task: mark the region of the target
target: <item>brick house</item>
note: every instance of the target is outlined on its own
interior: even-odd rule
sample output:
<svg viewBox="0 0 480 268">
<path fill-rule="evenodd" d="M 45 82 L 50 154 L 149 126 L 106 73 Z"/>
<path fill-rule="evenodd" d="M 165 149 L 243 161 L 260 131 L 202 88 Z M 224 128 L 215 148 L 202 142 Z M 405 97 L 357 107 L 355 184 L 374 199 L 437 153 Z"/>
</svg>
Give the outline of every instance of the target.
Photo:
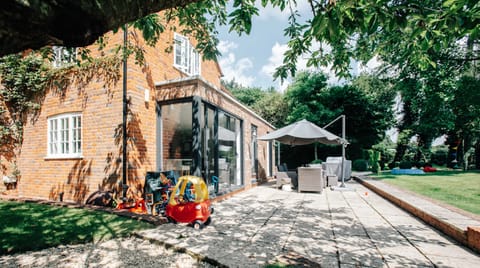
<svg viewBox="0 0 480 268">
<path fill-rule="evenodd" d="M 222 73 L 217 61 L 204 61 L 194 48 L 192 38 L 167 30 L 161 36 L 155 48 L 145 45 L 139 34 L 132 31 L 127 38 L 144 49 L 145 65 L 140 67 L 130 56 L 127 66 L 126 92 L 129 103 L 127 126 L 128 145 L 127 150 L 128 157 L 127 180 L 131 195 L 141 196 L 146 172 L 155 171 L 173 170 L 181 174 L 192 174 L 210 180 L 213 175 L 219 178 L 219 194 L 250 187 L 257 181 L 266 179 L 272 172 L 274 149 L 269 142 L 257 142 L 255 138 L 273 130 L 273 126 L 236 100 L 221 84 Z M 70 201 L 81 203 L 92 193 L 98 190 L 118 189 L 122 181 L 122 164 L 123 76 L 120 65 L 119 75 L 114 83 L 107 83 L 101 74 L 96 74 L 86 82 L 73 79 L 64 92 L 48 90 L 39 113 L 34 120 L 29 120 L 24 129 L 24 140 L 16 162 L 21 174 L 15 194 L 22 197 Z M 107 34 L 110 47 L 123 43 L 123 32 Z M 53 64 L 58 67 L 65 63 L 65 58 L 57 57 Z M 54 48 L 56 55 L 72 55 L 60 48 Z M 90 46 L 92 54 L 98 53 L 95 46 Z M 164 52 L 168 46 L 172 46 L 172 53 Z"/>
</svg>

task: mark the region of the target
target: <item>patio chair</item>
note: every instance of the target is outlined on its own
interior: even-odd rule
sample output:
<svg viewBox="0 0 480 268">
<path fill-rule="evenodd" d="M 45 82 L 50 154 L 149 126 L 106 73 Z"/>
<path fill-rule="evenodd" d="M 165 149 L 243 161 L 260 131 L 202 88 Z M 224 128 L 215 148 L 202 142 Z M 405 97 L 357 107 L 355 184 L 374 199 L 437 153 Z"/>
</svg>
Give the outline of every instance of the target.
<svg viewBox="0 0 480 268">
<path fill-rule="evenodd" d="M 299 167 L 298 170 L 298 192 L 305 191 L 318 192 L 322 192 L 325 184 L 324 179 L 322 175 L 322 167 Z"/>
<path fill-rule="evenodd" d="M 295 188 L 296 184 L 296 174 L 294 171 L 293 173 L 286 170 L 284 165 L 279 165 L 281 166 L 276 166 L 275 174 L 276 182 L 276 187 L 279 188 L 283 186 L 281 185 L 288 184 L 292 184 Z"/>
</svg>

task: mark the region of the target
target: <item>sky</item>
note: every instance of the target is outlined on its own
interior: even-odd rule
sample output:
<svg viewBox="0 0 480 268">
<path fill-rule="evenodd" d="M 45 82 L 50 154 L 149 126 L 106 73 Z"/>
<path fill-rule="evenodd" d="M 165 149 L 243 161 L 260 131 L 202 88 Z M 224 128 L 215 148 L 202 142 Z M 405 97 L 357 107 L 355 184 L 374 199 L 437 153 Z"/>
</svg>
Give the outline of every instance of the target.
<svg viewBox="0 0 480 268">
<path fill-rule="evenodd" d="M 280 78 L 274 81 L 272 76 L 276 68 L 282 64 L 283 60 L 283 54 L 287 49 L 288 38 L 284 37 L 284 30 L 288 23 L 289 12 L 282 12 L 277 8 L 273 8 L 268 6 L 265 8 L 259 7 L 259 16 L 254 17 L 252 24 L 252 29 L 249 35 L 242 34 L 240 37 L 236 32 L 228 32 L 228 27 L 219 28 L 219 38 L 220 42 L 218 49 L 222 55 L 219 59 L 219 64 L 223 72 L 225 81 L 231 81 L 233 78 L 238 83 L 244 86 L 265 88 L 273 87 L 277 90 L 283 92 L 291 81 L 291 79 L 287 79 L 282 85 Z M 309 9 L 308 1 L 298 1 L 298 9 L 300 13 L 311 17 Z M 321 70 L 329 76 L 329 84 L 337 84 L 342 82 L 326 67 Z M 306 59 L 299 59 L 297 66 L 297 70 L 306 70 Z M 351 64 L 354 74 L 361 68 L 355 63 Z M 369 65 L 374 66 L 378 65 L 376 61 L 372 61 Z"/>
<path fill-rule="evenodd" d="M 252 29 L 249 35 L 242 34 L 241 36 L 234 32 L 228 33 L 228 27 L 219 28 L 219 36 L 220 42 L 218 48 L 222 55 L 219 59 L 219 64 L 223 72 L 225 81 L 230 81 L 234 78 L 237 83 L 247 87 L 260 87 L 264 89 L 273 87 L 278 91 L 282 92 L 287 88 L 292 79 L 288 79 L 282 84 L 279 79 L 273 81 L 273 74 L 276 67 L 280 66 L 283 61 L 283 54 L 287 48 L 288 38 L 283 36 L 283 31 L 288 23 L 288 12 L 282 12 L 278 9 L 257 7 L 259 8 L 259 16 L 253 18 Z M 354 76 L 361 72 L 369 72 L 381 64 L 375 57 L 364 66 L 356 62 L 351 62 L 351 74 Z M 345 81 L 336 77 L 332 71 L 325 67 L 320 69 L 329 76 L 328 83 L 331 85 L 340 84 Z M 300 13 L 310 16 L 309 10 L 308 1 L 298 1 L 298 9 Z M 391 129 L 387 133 L 395 143 L 399 132 L 395 129 Z M 297 67 L 298 71 L 307 69 L 306 64 L 306 60 L 300 58 Z M 435 140 L 434 145 L 443 144 L 444 137 L 440 137 L 439 139 Z"/>
</svg>

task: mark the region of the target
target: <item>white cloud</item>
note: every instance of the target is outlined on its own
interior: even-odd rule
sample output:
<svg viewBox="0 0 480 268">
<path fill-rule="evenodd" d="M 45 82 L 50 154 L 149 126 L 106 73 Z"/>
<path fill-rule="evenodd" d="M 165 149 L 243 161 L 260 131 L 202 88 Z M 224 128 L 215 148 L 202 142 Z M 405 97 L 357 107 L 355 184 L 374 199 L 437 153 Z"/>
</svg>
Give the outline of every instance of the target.
<svg viewBox="0 0 480 268">
<path fill-rule="evenodd" d="M 229 41 L 221 41 L 222 47 L 218 50 L 223 49 L 225 55 L 218 61 L 224 75 L 223 79 L 227 81 L 235 80 L 238 83 L 244 86 L 251 86 L 256 77 L 249 75 L 245 74 L 252 69 L 253 69 L 254 65 L 252 60 L 248 58 L 242 58 L 238 60 L 233 52 L 228 51 L 233 50 L 239 46 L 234 43 Z"/>
<path fill-rule="evenodd" d="M 217 49 L 218 49 L 220 53 L 225 54 L 234 49 L 238 48 L 238 44 L 235 43 L 231 41 L 228 41 L 220 40 L 219 45 L 218 43 Z"/>
<path fill-rule="evenodd" d="M 270 5 L 264 8 L 259 5 L 261 4 L 257 4 L 257 8 L 259 8 L 259 14 L 258 19 L 263 21 L 267 21 L 271 19 L 283 20 L 287 20 L 288 16 L 289 16 L 289 12 L 286 11 L 282 12 L 278 7 L 274 8 Z"/>
<path fill-rule="evenodd" d="M 267 63 L 261 69 L 261 73 L 266 76 L 273 80 L 273 75 L 276 68 L 283 64 L 284 54 L 289 47 L 285 44 L 279 44 L 278 42 L 274 44 L 271 50 L 271 54 L 269 58 Z M 333 84 L 340 84 L 346 81 L 337 77 L 332 69 L 332 65 L 325 67 L 318 68 L 329 77 L 327 83 L 332 85 Z M 297 72 L 308 70 L 313 71 L 316 69 L 313 67 L 307 67 L 308 57 L 304 56 L 297 59 Z M 283 85 L 279 79 L 278 79 L 277 89 L 280 89 L 280 91 L 284 91 L 288 86 L 292 80 L 288 79 L 284 80 Z M 311 49 L 319 49 L 319 44 L 314 44 Z M 324 47 L 325 50 L 330 50 L 330 46 Z"/>
<path fill-rule="evenodd" d="M 276 68 L 280 66 L 283 62 L 284 54 L 287 49 L 288 48 L 286 44 L 281 45 L 277 41 L 272 48 L 271 51 L 271 55 L 268 59 L 268 63 L 261 68 L 261 72 L 266 75 L 272 78 Z"/>
<path fill-rule="evenodd" d="M 272 19 L 274 19 L 282 21 L 287 21 L 289 16 L 291 15 L 288 5 L 282 12 L 279 7 L 272 7 L 269 3 L 266 7 L 262 7 L 259 1 L 256 5 L 256 6 L 259 10 L 259 14 L 258 19 L 264 21 L 268 21 Z M 296 5 L 297 5 L 296 8 L 299 12 L 301 17 L 305 17 L 310 10 L 310 5 L 309 7 L 308 1 L 298 1 Z"/>
<path fill-rule="evenodd" d="M 358 70 L 361 74 L 362 72 L 369 73 L 373 73 L 371 72 L 382 64 L 382 63 L 378 58 L 377 56 L 376 56 L 371 59 L 365 64 L 361 64 L 361 62 L 358 67 Z"/>
</svg>

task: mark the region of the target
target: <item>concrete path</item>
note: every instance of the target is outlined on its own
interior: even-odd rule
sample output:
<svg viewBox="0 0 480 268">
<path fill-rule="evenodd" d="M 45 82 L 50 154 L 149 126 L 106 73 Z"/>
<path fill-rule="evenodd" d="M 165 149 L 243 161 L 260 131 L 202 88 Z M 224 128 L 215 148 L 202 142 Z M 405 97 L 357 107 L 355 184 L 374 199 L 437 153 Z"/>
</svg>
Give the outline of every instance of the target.
<svg viewBox="0 0 480 268">
<path fill-rule="evenodd" d="M 281 263 L 304 267 L 480 267 L 480 256 L 454 242 L 422 222 L 356 182 L 351 181 L 346 184 L 351 191 L 332 191 L 328 189 L 321 194 L 315 193 L 302 193 L 282 191 L 267 185 L 255 187 L 216 204 L 212 224 L 200 231 L 178 224 L 164 224 L 155 229 L 139 232 L 138 236 L 190 253 L 219 266 L 238 267 L 260 267 L 270 264 Z"/>
</svg>

